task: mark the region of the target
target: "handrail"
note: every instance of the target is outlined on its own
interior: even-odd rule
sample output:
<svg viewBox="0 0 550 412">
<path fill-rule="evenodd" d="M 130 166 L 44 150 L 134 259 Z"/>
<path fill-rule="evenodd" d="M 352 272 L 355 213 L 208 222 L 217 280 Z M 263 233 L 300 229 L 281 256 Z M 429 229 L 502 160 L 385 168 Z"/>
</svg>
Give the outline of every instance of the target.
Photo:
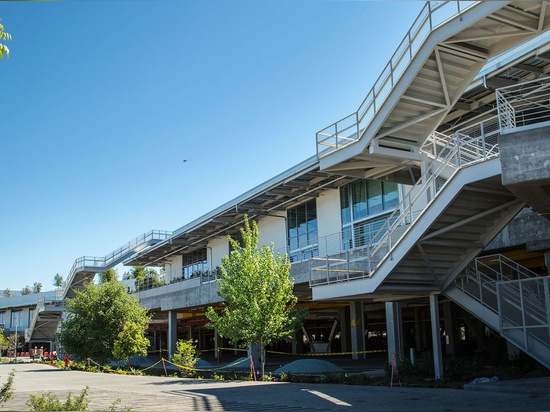
<svg viewBox="0 0 550 412">
<path fill-rule="evenodd" d="M 355 277 L 371 277 L 376 270 L 392 250 L 392 236 L 399 227 L 410 225 L 416 221 L 423 213 L 414 213 L 419 203 L 427 199 L 429 203 L 445 186 L 446 182 L 460 169 L 475 163 L 488 160 L 499 156 L 497 141 L 492 142 L 488 140 L 494 137 L 493 133 L 485 134 L 483 126 L 480 126 L 474 137 L 464 134 L 461 130 L 456 132 L 454 137 L 435 132 L 429 137 L 429 141 L 423 146 L 429 157 L 433 159 L 426 171 L 412 188 L 404 197 L 393 213 L 388 216 L 385 222 L 374 235 L 365 247 L 367 266 L 365 273 Z M 310 276 L 310 285 L 324 284 L 340 280 L 330 278 L 329 264 L 321 266 L 313 267 Z M 315 271 L 327 271 L 326 279 L 312 279 Z M 382 247 L 387 247 L 386 252 L 382 258 L 376 259 Z M 496 122 L 496 116 L 483 122 Z M 322 244 L 324 239 L 320 238 L 318 244 Z"/>
<path fill-rule="evenodd" d="M 26 342 L 29 342 L 31 337 L 32 337 L 32 333 L 36 325 L 39 316 L 39 312 L 44 308 L 45 304 L 45 297 L 40 297 L 34 311 L 33 318 L 30 325 L 29 326 L 25 331 L 25 338 Z"/>
<path fill-rule="evenodd" d="M 113 251 L 102 257 L 83 256 L 75 260 L 65 282 L 63 292 L 61 296 L 65 297 L 73 282 L 75 274 L 87 267 L 95 269 L 100 272 L 106 269 L 115 262 L 125 257 L 130 253 L 135 252 L 141 247 L 153 242 L 163 241 L 171 237 L 172 233 L 171 231 L 158 230 L 151 230 L 131 240 Z"/>
<path fill-rule="evenodd" d="M 382 105 L 389 94 L 415 57 L 423 44 L 432 32 L 448 21 L 460 16 L 465 11 L 476 5 L 480 1 L 427 1 L 403 39 L 360 105 L 357 111 L 320 130 L 316 135 L 317 145 L 317 157 L 320 158 L 359 140 L 366 129 L 363 125 L 371 120 Z M 457 6 L 455 12 L 453 5 Z M 319 146 L 325 146 L 322 150 Z"/>
</svg>

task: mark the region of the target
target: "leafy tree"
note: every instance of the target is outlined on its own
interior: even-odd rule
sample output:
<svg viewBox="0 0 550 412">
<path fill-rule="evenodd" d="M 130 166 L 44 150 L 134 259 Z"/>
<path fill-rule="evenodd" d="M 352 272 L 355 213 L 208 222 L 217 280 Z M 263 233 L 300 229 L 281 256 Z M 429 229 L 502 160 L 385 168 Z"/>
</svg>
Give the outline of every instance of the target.
<svg viewBox="0 0 550 412">
<path fill-rule="evenodd" d="M 131 269 L 129 274 L 130 278 L 135 278 L 135 288 L 137 291 L 144 290 L 164 285 L 164 283 L 159 277 L 158 272 L 154 269 L 141 266 L 136 266 Z"/>
<path fill-rule="evenodd" d="M 21 293 L 23 295 L 28 295 L 32 293 L 32 292 L 31 288 L 27 285 L 26 286 L 22 288 Z"/>
<path fill-rule="evenodd" d="M 119 334 L 124 330 L 124 326 L 130 323 L 138 325 L 142 333 L 146 330 L 150 317 L 146 308 L 141 306 L 137 297 L 129 294 L 123 284 L 118 282 L 106 282 L 99 284 L 87 283 L 82 290 L 77 292 L 75 297 L 66 301 L 67 317 L 61 324 L 57 339 L 67 352 L 72 354 L 77 358 L 84 359 L 89 357 L 99 362 L 103 362 L 112 357 L 115 343 L 119 338 Z"/>
<path fill-rule="evenodd" d="M 38 282 L 34 282 L 33 287 L 33 293 L 40 293 L 42 289 L 42 283 Z"/>
<path fill-rule="evenodd" d="M 0 22 L 0 40 L 11 40 L 11 35 L 8 33 L 4 31 L 4 27 Z M 8 47 L 2 43 L 0 43 L 0 60 L 1 60 L 4 54 L 9 57 L 10 52 L 9 51 Z"/>
<path fill-rule="evenodd" d="M 8 343 L 7 339 L 4 335 L 4 329 L 0 328 L 0 355 L 4 350 L 8 348 Z"/>
<path fill-rule="evenodd" d="M 102 283 L 114 281 L 118 280 L 118 275 L 116 269 L 112 268 L 109 269 L 101 274 L 101 277 L 100 282 Z"/>
<path fill-rule="evenodd" d="M 192 367 L 194 368 L 198 360 L 196 356 L 196 348 L 192 339 L 186 341 L 184 340 L 178 340 L 176 344 L 176 349 L 172 357 L 172 362 L 176 365 L 183 368 L 182 372 L 183 376 L 188 376 L 193 375 Z"/>
<path fill-rule="evenodd" d="M 7 288 L 3 291 L 3 296 L 7 298 L 11 297 L 12 295 L 11 289 Z"/>
<path fill-rule="evenodd" d="M 15 351 L 23 346 L 23 344 L 19 335 L 14 334 L 10 334 L 5 338 L 5 342 L 6 346 L 8 349 L 12 349 Z"/>
<path fill-rule="evenodd" d="M 57 289 L 63 285 L 63 276 L 58 273 L 54 276 L 53 284 Z"/>
<path fill-rule="evenodd" d="M 229 256 L 224 256 L 220 272 L 221 278 L 216 280 L 220 287 L 219 294 L 225 301 L 220 315 L 210 306 L 206 315 L 211 322 L 209 326 L 216 329 L 221 335 L 246 346 L 259 344 L 261 356 L 262 372 L 264 363 L 263 354 L 263 346 L 292 335 L 305 313 L 294 308 L 297 300 L 293 293 L 294 280 L 290 276 L 290 264 L 287 255 L 273 254 L 273 244 L 259 248 L 259 233 L 256 222 L 252 222 L 252 227 L 245 216 L 245 227 L 240 230 L 242 243 L 227 236 L 233 250 Z"/>
<path fill-rule="evenodd" d="M 149 340 L 144 337 L 144 330 L 143 326 L 134 322 L 129 321 L 124 324 L 122 331 L 118 335 L 118 339 L 114 342 L 113 355 L 116 359 L 124 359 L 129 365 L 129 357 L 136 355 L 147 355 L 147 349 L 150 344 Z"/>
</svg>

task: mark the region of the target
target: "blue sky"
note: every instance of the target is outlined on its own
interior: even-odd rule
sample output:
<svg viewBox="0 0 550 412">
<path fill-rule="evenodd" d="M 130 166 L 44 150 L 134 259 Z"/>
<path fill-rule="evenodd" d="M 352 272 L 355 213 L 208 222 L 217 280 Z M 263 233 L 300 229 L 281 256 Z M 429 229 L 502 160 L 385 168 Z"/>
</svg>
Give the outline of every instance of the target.
<svg viewBox="0 0 550 412">
<path fill-rule="evenodd" d="M 315 131 L 355 111 L 424 4 L 414 1 L 80 1 L 24 3 L 0 2 L 0 19 L 14 40 L 6 43 L 12 52 L 10 58 L 0 61 L 0 233 L 0 289 L 18 290 L 38 280 L 49 290 L 56 272 L 66 277 L 75 259 L 81 256 L 102 256 L 150 229 L 174 230 L 315 154 Z"/>
</svg>

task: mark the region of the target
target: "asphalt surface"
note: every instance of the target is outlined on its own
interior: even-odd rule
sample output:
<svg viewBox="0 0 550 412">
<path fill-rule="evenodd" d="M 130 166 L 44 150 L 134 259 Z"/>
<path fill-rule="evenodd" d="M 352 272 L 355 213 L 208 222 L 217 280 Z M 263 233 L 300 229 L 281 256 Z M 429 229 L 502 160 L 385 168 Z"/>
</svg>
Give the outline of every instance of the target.
<svg viewBox="0 0 550 412">
<path fill-rule="evenodd" d="M 120 375 L 59 370 L 48 365 L 29 363 L 15 364 L 0 364 L 0 383 L 4 383 L 11 369 L 16 369 L 14 397 L 3 405 L 3 410 L 14 411 L 28 410 L 26 403 L 31 393 L 51 392 L 64 401 L 69 393 L 78 394 L 84 387 L 89 386 L 89 410 L 109 410 L 115 400 L 120 399 L 116 407 L 120 410 L 130 407 L 134 411 L 295 411 L 450 411 L 550 411 L 550 388 L 545 380 L 540 391 L 531 393 L 501 393 L 493 391 L 468 391 L 457 389 L 440 389 L 357 386 L 342 385 L 222 381 Z"/>
</svg>

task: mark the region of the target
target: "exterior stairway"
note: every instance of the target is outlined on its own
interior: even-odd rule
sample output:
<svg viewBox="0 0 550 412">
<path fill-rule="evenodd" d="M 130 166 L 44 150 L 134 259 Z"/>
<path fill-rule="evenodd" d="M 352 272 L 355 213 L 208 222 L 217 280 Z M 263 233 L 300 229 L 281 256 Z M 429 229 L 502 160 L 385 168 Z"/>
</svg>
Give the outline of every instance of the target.
<svg viewBox="0 0 550 412">
<path fill-rule="evenodd" d="M 542 277 L 500 254 L 476 259 L 470 267 L 456 279 L 454 283 L 444 291 L 445 295 L 469 312 L 483 321 L 509 341 L 550 369 L 550 277 L 546 276 Z"/>
<path fill-rule="evenodd" d="M 383 300 L 425 295 L 429 293 L 444 290 L 483 249 L 488 242 L 520 211 L 525 204 L 502 185 L 500 178 L 501 173 L 495 127 L 489 127 L 496 119 L 489 119 L 481 125 L 476 133 L 470 131 L 474 138 L 459 132 L 453 137 L 434 134 L 424 148 L 424 152 L 433 160 L 425 173 L 366 246 L 350 251 L 343 251 L 339 254 L 311 259 L 310 282 L 315 300 L 347 297 L 353 299 L 369 298 Z M 493 130 L 486 135 L 478 130 Z"/>
<path fill-rule="evenodd" d="M 169 238 L 172 232 L 157 230 L 152 230 L 139 236 L 108 254 L 102 257 L 96 257 L 84 256 L 76 259 L 63 286 L 56 294 L 56 299 L 50 302 L 39 301 L 35 309 L 33 318 L 29 326 L 25 331 L 25 342 L 36 341 L 52 341 L 63 313 L 63 301 L 67 298 L 75 297 L 77 290 L 82 288 L 85 282 L 93 280 L 96 274 L 104 272 L 112 268 L 146 247 L 156 244 Z"/>
</svg>

